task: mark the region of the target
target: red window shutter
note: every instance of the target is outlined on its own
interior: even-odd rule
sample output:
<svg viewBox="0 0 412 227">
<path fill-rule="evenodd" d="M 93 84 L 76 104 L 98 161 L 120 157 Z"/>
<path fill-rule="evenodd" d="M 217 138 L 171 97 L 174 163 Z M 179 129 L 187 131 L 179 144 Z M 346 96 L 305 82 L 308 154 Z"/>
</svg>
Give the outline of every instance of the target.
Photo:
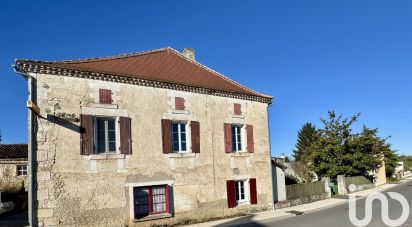
<svg viewBox="0 0 412 227">
<path fill-rule="evenodd" d="M 148 187 L 149 195 L 149 214 L 152 214 L 153 212 L 153 194 L 152 187 Z"/>
<path fill-rule="evenodd" d="M 167 119 L 163 119 L 161 120 L 162 132 L 162 139 L 163 149 L 163 153 L 167 154 L 168 153 L 173 153 L 172 148 L 172 121 Z"/>
<path fill-rule="evenodd" d="M 241 104 L 235 103 L 234 106 L 234 114 L 237 115 L 241 115 L 242 113 L 241 108 Z"/>
<path fill-rule="evenodd" d="M 234 180 L 227 180 L 226 182 L 227 190 L 227 194 L 228 208 L 232 208 L 236 206 L 235 184 Z"/>
<path fill-rule="evenodd" d="M 224 134 L 225 152 L 227 153 L 231 153 L 233 151 L 232 138 L 232 125 L 230 124 L 225 123 L 224 126 Z"/>
<path fill-rule="evenodd" d="M 122 154 L 131 155 L 132 153 L 132 147 L 131 128 L 131 118 L 127 117 L 120 117 L 120 153 Z"/>
<path fill-rule="evenodd" d="M 110 104 L 112 103 L 111 90 L 107 89 L 99 89 L 99 102 L 103 104 Z"/>
<path fill-rule="evenodd" d="M 199 122 L 196 121 L 192 121 L 191 124 L 191 134 L 192 152 L 195 153 L 200 153 L 200 126 Z"/>
<path fill-rule="evenodd" d="M 91 115 L 80 115 L 80 122 L 81 150 L 81 155 L 86 155 L 93 154 L 94 152 L 94 140 L 93 142 L 94 137 L 93 116 Z"/>
<path fill-rule="evenodd" d="M 171 203 L 172 201 L 170 199 L 170 193 L 171 187 L 168 185 L 165 186 L 166 206 L 166 213 L 170 213 L 169 214 L 171 213 L 170 206 L 171 208 Z"/>
<path fill-rule="evenodd" d="M 249 153 L 253 153 L 254 151 L 254 147 L 253 130 L 253 126 L 251 125 L 246 125 L 247 141 L 247 150 Z"/>
<path fill-rule="evenodd" d="M 181 97 L 175 97 L 175 109 L 178 110 L 185 110 L 185 99 Z"/>
<path fill-rule="evenodd" d="M 253 204 L 257 204 L 257 195 L 256 184 L 256 180 L 255 178 L 251 178 L 249 179 L 250 193 L 250 203 Z"/>
</svg>

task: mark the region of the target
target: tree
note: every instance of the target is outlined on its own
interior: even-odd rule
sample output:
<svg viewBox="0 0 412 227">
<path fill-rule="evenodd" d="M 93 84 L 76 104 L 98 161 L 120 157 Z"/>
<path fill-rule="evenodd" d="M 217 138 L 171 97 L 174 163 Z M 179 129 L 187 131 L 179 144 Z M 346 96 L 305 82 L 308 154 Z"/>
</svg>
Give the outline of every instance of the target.
<svg viewBox="0 0 412 227">
<path fill-rule="evenodd" d="M 298 135 L 297 142 L 295 146 L 296 148 L 293 152 L 294 159 L 297 161 L 309 162 L 312 161 L 312 156 L 310 148 L 315 142 L 317 138 L 316 132 L 317 133 L 315 126 L 310 123 L 305 123 L 302 128 L 298 131 Z"/>
<path fill-rule="evenodd" d="M 2 138 L 1 133 L 1 129 L 0 131 L 0 143 L 1 145 Z"/>
<path fill-rule="evenodd" d="M 341 115 L 337 116 L 334 111 L 328 111 L 328 119 L 320 119 L 325 127 L 319 130 L 319 136 L 317 141 L 310 148 L 313 152 L 314 163 L 310 166 L 320 177 L 324 176 L 349 175 L 347 176 L 362 175 L 367 175 L 369 171 L 377 170 L 382 164 L 382 139 L 377 136 L 377 129 L 370 129 L 364 126 L 362 132 L 357 134 L 352 134 L 352 124 L 358 120 L 360 113 L 349 118 L 345 118 Z"/>
<path fill-rule="evenodd" d="M 386 177 L 393 177 L 391 176 L 395 173 L 395 169 L 398 165 L 398 156 L 395 151 L 391 149 L 391 144 L 386 144 L 386 138 L 383 142 L 383 143 L 381 146 L 382 151 L 383 151 L 385 166 L 385 171 Z"/>
</svg>

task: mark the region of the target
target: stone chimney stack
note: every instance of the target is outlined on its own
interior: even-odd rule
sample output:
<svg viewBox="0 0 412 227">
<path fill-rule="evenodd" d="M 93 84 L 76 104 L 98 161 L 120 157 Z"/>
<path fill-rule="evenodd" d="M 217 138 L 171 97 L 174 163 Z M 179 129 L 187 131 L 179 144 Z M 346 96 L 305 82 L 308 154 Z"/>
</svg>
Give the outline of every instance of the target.
<svg viewBox="0 0 412 227">
<path fill-rule="evenodd" d="M 192 48 L 184 48 L 183 53 L 183 55 L 187 58 L 191 59 L 191 60 L 195 61 L 195 50 Z"/>
</svg>

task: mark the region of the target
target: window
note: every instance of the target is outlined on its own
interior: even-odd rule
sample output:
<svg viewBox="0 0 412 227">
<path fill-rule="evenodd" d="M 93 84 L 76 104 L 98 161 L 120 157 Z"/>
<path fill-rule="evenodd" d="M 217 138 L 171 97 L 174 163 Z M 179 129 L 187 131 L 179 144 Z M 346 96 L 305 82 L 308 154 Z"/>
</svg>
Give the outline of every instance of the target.
<svg viewBox="0 0 412 227">
<path fill-rule="evenodd" d="M 186 128 L 186 123 L 182 122 L 173 122 L 172 125 L 172 131 L 173 147 L 173 151 L 176 153 L 185 152 L 187 151 Z"/>
<path fill-rule="evenodd" d="M 178 110 L 185 110 L 185 99 L 181 97 L 175 97 L 175 109 Z"/>
<path fill-rule="evenodd" d="M 111 90 L 107 89 L 99 89 L 99 102 L 102 104 L 112 104 Z"/>
<path fill-rule="evenodd" d="M 97 140 L 95 146 L 96 144 L 96 149 L 98 153 L 101 153 L 116 152 L 116 119 L 114 118 L 102 117 L 97 117 L 95 123 L 96 121 L 96 134 Z"/>
<path fill-rule="evenodd" d="M 20 176 L 27 176 L 27 165 L 17 165 L 17 175 Z"/>
<path fill-rule="evenodd" d="M 241 104 L 235 103 L 234 106 L 234 115 L 242 115 L 241 106 Z"/>
<path fill-rule="evenodd" d="M 138 187 L 134 188 L 134 198 L 135 218 L 142 218 L 150 215 L 159 214 L 170 213 L 169 206 L 170 208 L 169 202 L 170 204 L 169 191 L 170 189 L 168 185 L 159 185 L 161 186 Z"/>
<path fill-rule="evenodd" d="M 244 181 L 235 181 L 235 198 L 237 203 L 238 203 L 246 201 L 245 196 Z"/>
<path fill-rule="evenodd" d="M 238 152 L 242 151 L 242 137 L 241 133 L 242 129 L 242 126 L 238 125 L 232 125 L 232 148 L 234 152 Z"/>
</svg>

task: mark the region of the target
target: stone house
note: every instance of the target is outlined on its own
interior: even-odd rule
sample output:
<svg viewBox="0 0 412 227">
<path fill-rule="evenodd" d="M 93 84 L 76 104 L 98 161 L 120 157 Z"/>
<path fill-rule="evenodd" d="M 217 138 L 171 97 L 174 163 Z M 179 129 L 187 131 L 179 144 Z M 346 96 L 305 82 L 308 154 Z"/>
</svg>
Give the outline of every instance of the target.
<svg viewBox="0 0 412 227">
<path fill-rule="evenodd" d="M 268 118 L 268 108 L 273 98 L 249 89 L 197 62 L 194 49 L 185 49 L 182 54 L 171 48 L 153 50 L 109 57 L 54 62 L 16 59 L 15 71 L 28 80 L 29 96 L 28 107 L 33 111 L 29 111 L 29 169 L 34 170 L 31 181 L 29 217 L 31 223 L 35 225 L 117 226 L 138 224 L 173 223 L 185 218 L 196 219 L 233 215 L 239 212 L 272 209 L 273 205 Z"/>
<path fill-rule="evenodd" d="M 4 190 L 19 190 L 23 186 L 27 190 L 28 183 L 27 179 L 28 171 L 27 167 L 28 157 L 28 148 L 27 144 L 0 144 L 0 192 Z"/>
</svg>

